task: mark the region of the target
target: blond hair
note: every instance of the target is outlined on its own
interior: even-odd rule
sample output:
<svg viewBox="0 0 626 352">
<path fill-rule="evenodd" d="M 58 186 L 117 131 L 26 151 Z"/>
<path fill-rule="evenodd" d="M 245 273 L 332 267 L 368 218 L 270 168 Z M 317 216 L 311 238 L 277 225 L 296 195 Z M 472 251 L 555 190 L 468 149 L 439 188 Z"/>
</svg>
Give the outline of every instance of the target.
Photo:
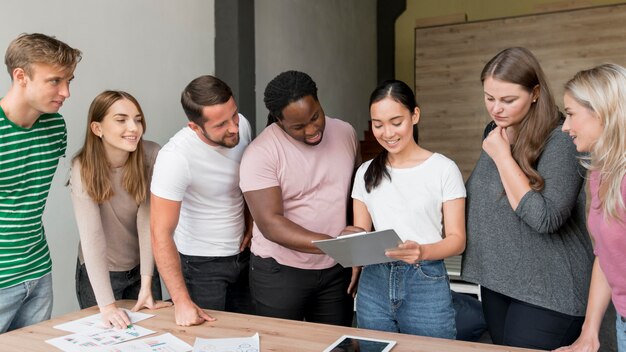
<svg viewBox="0 0 626 352">
<path fill-rule="evenodd" d="M 565 92 L 581 105 L 585 107 L 597 117 L 603 127 L 603 131 L 601 135 L 592 147 L 589 157 L 583 159 L 583 164 L 586 168 L 600 173 L 600 187 L 599 196 L 605 216 L 609 216 L 618 219 L 618 210 L 626 210 L 621 191 L 621 185 L 626 172 L 626 69 L 616 64 L 604 64 L 588 70 L 579 71 L 565 86 Z"/>
<path fill-rule="evenodd" d="M 90 127 L 93 122 L 101 122 L 112 105 L 119 100 L 126 99 L 133 103 L 142 117 L 141 122 L 145 134 L 146 126 L 142 110 L 137 100 L 131 94 L 121 91 L 105 91 L 95 97 L 90 106 L 88 115 L 87 128 L 84 145 L 72 159 L 81 163 L 81 177 L 84 189 L 95 202 L 102 203 L 108 200 L 114 195 L 111 180 L 110 166 L 106 157 L 103 141 L 94 134 Z M 144 162 L 143 135 L 135 151 L 131 152 L 124 166 L 122 178 L 122 186 L 135 200 L 138 205 L 145 200 L 147 195 L 147 171 Z"/>
<path fill-rule="evenodd" d="M 53 37 L 38 33 L 28 34 L 24 33 L 19 36 L 10 43 L 5 54 L 5 62 L 8 72 L 13 80 L 13 71 L 17 68 L 22 68 L 30 78 L 32 75 L 31 65 L 37 63 L 47 64 L 73 71 L 82 57 L 81 51 L 73 48 L 61 41 Z"/>
</svg>

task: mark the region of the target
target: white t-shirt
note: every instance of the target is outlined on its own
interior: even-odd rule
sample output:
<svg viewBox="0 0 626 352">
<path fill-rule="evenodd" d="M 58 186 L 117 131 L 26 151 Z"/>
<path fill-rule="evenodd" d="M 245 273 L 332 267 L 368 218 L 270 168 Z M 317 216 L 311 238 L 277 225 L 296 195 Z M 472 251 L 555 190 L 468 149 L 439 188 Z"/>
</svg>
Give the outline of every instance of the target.
<svg viewBox="0 0 626 352">
<path fill-rule="evenodd" d="M 239 167 L 243 152 L 251 139 L 251 130 L 249 122 L 240 113 L 239 128 L 240 140 L 238 145 L 232 148 L 210 146 L 199 139 L 195 132 L 188 127 L 182 129 L 160 150 L 155 164 L 151 186 L 151 192 L 156 196 L 170 200 L 182 202 L 178 225 L 174 234 L 174 240 L 179 252 L 186 255 L 203 256 L 229 256 L 239 253 L 239 247 L 245 227 L 244 214 L 244 200 L 239 185 Z"/>
<path fill-rule="evenodd" d="M 364 162 L 357 171 L 352 192 L 352 198 L 359 200 L 367 206 L 370 215 L 374 226 L 377 230 L 394 229 L 403 241 L 411 240 L 421 244 L 436 243 L 442 239 L 442 207 L 444 202 L 455 199 L 467 197 L 462 176 L 456 164 L 451 160 L 440 154 L 435 153 L 422 163 L 414 167 L 402 169 L 387 167 L 392 179 L 383 178 L 381 184 L 369 193 L 365 190 L 364 174 L 372 161 Z"/>
</svg>

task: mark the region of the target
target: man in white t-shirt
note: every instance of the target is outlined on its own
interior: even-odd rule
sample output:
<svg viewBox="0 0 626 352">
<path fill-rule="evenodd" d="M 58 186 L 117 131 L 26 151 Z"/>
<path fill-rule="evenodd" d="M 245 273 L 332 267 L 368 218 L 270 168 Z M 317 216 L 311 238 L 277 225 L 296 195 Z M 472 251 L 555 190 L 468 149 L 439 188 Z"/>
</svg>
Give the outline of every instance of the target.
<svg viewBox="0 0 626 352">
<path fill-rule="evenodd" d="M 251 313 L 248 283 L 249 243 L 251 237 L 252 223 L 239 186 L 239 166 L 244 150 L 251 140 L 251 128 L 249 122 L 239 113 L 230 88 L 223 81 L 209 75 L 196 78 L 182 92 L 181 103 L 190 123 L 169 140 L 159 153 L 155 164 L 151 187 L 151 234 L 156 263 L 174 303 L 176 324 L 184 326 L 194 325 L 213 320 L 203 309 L 211 309 Z"/>
</svg>

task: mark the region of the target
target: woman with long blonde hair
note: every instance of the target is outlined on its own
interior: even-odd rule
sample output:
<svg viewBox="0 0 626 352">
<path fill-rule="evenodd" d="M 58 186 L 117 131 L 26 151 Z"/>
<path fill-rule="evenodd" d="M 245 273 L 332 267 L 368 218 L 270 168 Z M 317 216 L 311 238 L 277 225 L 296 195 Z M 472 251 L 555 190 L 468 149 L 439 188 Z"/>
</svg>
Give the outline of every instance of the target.
<svg viewBox="0 0 626 352">
<path fill-rule="evenodd" d="M 105 91 L 94 99 L 89 109 L 87 128 L 84 145 L 73 159 L 70 181 L 71 195 L 80 236 L 80 242 L 76 276 L 76 291 L 81 309 L 98 304 L 105 325 L 123 328 L 131 324 L 126 312 L 114 303 L 121 299 L 137 299 L 137 304 L 133 307 L 133 311 L 146 307 L 154 309 L 167 306 L 167 303 L 154 301 L 161 298 L 160 281 L 155 274 L 150 235 L 149 187 L 152 170 L 159 148 L 158 144 L 142 139 L 146 126 L 142 110 L 136 99 L 128 93 L 120 91 Z"/>
<path fill-rule="evenodd" d="M 626 351 L 626 271 L 626 261 L 624 257 L 626 248 L 626 69 L 616 64 L 604 64 L 591 69 L 578 72 L 565 86 L 564 103 L 566 115 L 563 131 L 568 132 L 579 152 L 589 152 L 589 157 L 583 159 L 583 164 L 589 171 L 589 185 L 591 201 L 588 217 L 589 230 L 595 241 L 595 256 L 586 315 L 581 334 L 577 342 L 559 351 L 597 351 L 600 347 L 598 336 L 601 323 L 608 304 L 611 298 L 617 312 L 616 327 L 618 351 Z"/>
</svg>

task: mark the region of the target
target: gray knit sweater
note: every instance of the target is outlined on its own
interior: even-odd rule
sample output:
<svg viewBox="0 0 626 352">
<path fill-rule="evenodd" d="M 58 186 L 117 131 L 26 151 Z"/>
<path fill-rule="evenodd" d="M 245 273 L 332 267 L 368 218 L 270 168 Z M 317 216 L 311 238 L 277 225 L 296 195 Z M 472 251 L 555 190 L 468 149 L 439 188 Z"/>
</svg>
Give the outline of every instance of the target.
<svg viewBox="0 0 626 352">
<path fill-rule="evenodd" d="M 585 226 L 585 214 L 584 169 L 580 166 L 575 148 L 569 137 L 558 126 L 551 134 L 537 164 L 537 170 L 545 181 L 545 189 L 540 192 L 530 191 L 523 196 L 516 210 L 512 209 L 504 192 L 500 176 L 493 160 L 483 151 L 467 183 L 467 245 L 462 264 L 462 279 L 479 284 L 489 289 L 522 301 L 569 315 L 584 316 L 585 312 L 593 259 L 592 245 Z"/>
</svg>

